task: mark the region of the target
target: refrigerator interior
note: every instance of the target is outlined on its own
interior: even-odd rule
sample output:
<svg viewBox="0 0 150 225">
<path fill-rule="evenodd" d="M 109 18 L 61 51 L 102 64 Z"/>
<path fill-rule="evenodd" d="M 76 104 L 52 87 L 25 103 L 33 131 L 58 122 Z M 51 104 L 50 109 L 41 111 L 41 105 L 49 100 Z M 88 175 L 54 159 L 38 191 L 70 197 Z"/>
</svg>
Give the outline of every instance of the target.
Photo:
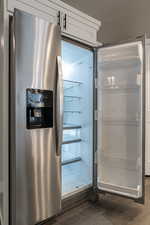
<svg viewBox="0 0 150 225">
<path fill-rule="evenodd" d="M 123 45 L 101 49 L 99 52 L 99 64 L 98 62 L 99 79 L 98 104 L 100 115 L 99 113 L 98 130 L 98 149 L 100 150 L 98 154 L 98 185 L 100 189 L 107 190 L 137 198 L 141 197 L 142 189 L 142 166 L 141 159 L 142 161 L 141 140 L 141 81 L 140 77 L 142 73 L 143 66 L 142 51 L 142 44 L 137 42 L 131 44 Z"/>
<path fill-rule="evenodd" d="M 62 50 L 64 93 L 64 105 L 63 128 L 63 133 L 62 156 L 62 195 L 66 196 L 89 186 L 92 184 L 92 180 L 93 146 L 93 85 L 93 52 L 90 50 L 80 46 L 70 43 L 71 42 L 62 41 Z"/>
</svg>

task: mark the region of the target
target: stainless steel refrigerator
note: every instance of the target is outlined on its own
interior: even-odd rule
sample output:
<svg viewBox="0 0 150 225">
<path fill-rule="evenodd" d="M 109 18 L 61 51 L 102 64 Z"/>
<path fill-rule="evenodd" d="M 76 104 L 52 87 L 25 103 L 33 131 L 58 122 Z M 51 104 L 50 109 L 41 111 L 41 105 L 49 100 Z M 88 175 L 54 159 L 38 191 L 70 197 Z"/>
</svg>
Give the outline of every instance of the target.
<svg viewBox="0 0 150 225">
<path fill-rule="evenodd" d="M 62 84 L 61 53 L 61 36 L 59 27 L 37 17 L 16 10 L 10 24 L 10 101 L 11 105 L 10 110 L 11 131 L 10 136 L 10 189 L 11 211 L 10 225 L 35 225 L 46 221 L 53 216 L 59 213 L 61 206 L 61 197 L 69 196 L 92 187 L 95 192 L 106 192 L 131 198 L 142 203 L 144 202 L 144 177 L 145 123 L 145 42 L 143 38 L 138 38 L 133 41 L 116 45 L 99 47 L 94 49 L 77 43 L 69 39 L 64 40 L 62 46 L 64 89 Z M 61 163 L 61 142 L 62 144 L 62 166 Z M 64 111 L 62 128 L 62 111 Z M 63 190 L 61 195 L 61 185 Z"/>
<path fill-rule="evenodd" d="M 11 22 L 10 59 L 10 122 L 11 130 L 10 137 L 11 141 L 10 148 L 10 160 L 11 166 L 10 170 L 11 174 L 10 187 L 11 194 L 10 221 L 11 225 L 34 225 L 51 217 L 59 213 L 61 206 L 61 180 L 60 151 L 61 141 L 63 96 L 62 92 L 61 53 L 61 39 L 59 26 L 52 24 L 47 21 L 20 11 L 16 10 Z"/>
</svg>

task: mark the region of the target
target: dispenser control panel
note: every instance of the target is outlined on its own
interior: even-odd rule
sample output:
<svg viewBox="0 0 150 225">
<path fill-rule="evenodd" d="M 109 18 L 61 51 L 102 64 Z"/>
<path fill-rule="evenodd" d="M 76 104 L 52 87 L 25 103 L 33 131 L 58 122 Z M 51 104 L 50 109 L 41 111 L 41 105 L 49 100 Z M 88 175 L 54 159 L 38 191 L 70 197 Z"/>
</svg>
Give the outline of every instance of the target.
<svg viewBox="0 0 150 225">
<path fill-rule="evenodd" d="M 49 128 L 52 128 L 53 126 L 53 91 L 48 90 L 34 89 L 26 89 L 26 123 L 27 129 Z"/>
</svg>

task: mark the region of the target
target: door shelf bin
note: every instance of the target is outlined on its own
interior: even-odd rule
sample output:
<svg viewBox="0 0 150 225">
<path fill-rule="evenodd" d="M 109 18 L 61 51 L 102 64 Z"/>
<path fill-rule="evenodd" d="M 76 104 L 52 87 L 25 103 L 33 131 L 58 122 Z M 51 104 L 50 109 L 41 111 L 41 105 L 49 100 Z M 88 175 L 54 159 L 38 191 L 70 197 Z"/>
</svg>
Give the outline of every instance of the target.
<svg viewBox="0 0 150 225">
<path fill-rule="evenodd" d="M 134 197 L 135 195 L 140 196 L 141 189 L 139 187 L 135 188 L 131 188 L 122 186 L 116 185 L 111 184 L 102 182 L 98 182 L 98 186 L 101 190 L 105 191 L 109 191 L 109 192 L 118 194 L 123 193 L 125 193 L 122 195 L 127 196 Z"/>
<path fill-rule="evenodd" d="M 139 87 L 141 87 L 137 85 L 133 85 L 131 86 L 130 84 L 130 86 L 115 84 L 117 85 L 103 85 L 102 89 L 101 87 L 102 91 L 107 92 L 116 92 L 121 93 L 119 92 L 124 92 L 124 93 L 128 92 L 132 93 L 130 92 L 135 92 L 139 91 Z"/>
</svg>

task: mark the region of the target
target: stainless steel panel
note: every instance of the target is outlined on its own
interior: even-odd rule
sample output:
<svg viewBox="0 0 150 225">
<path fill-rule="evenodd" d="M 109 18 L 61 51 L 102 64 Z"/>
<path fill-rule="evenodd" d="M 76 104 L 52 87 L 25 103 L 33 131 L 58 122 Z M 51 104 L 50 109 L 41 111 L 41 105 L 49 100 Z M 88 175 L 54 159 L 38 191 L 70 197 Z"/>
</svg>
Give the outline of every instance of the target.
<svg viewBox="0 0 150 225">
<path fill-rule="evenodd" d="M 56 113 L 56 103 L 55 101 L 57 93 L 57 56 L 60 56 L 60 45 L 61 41 L 60 36 L 60 31 L 59 27 L 44 20 L 16 10 L 14 15 L 12 27 L 13 29 L 12 48 L 12 60 L 11 58 L 12 71 L 10 79 L 11 81 L 11 166 L 12 170 L 11 183 L 11 225 L 33 225 L 50 217 L 58 213 L 61 207 L 61 179 L 60 158 L 60 154 L 55 154 L 59 151 L 56 146 L 56 127 L 54 124 L 53 128 L 36 129 L 30 130 L 26 129 L 26 89 L 28 88 L 50 90 L 54 92 L 54 121 L 56 121 L 55 115 Z"/>
</svg>

